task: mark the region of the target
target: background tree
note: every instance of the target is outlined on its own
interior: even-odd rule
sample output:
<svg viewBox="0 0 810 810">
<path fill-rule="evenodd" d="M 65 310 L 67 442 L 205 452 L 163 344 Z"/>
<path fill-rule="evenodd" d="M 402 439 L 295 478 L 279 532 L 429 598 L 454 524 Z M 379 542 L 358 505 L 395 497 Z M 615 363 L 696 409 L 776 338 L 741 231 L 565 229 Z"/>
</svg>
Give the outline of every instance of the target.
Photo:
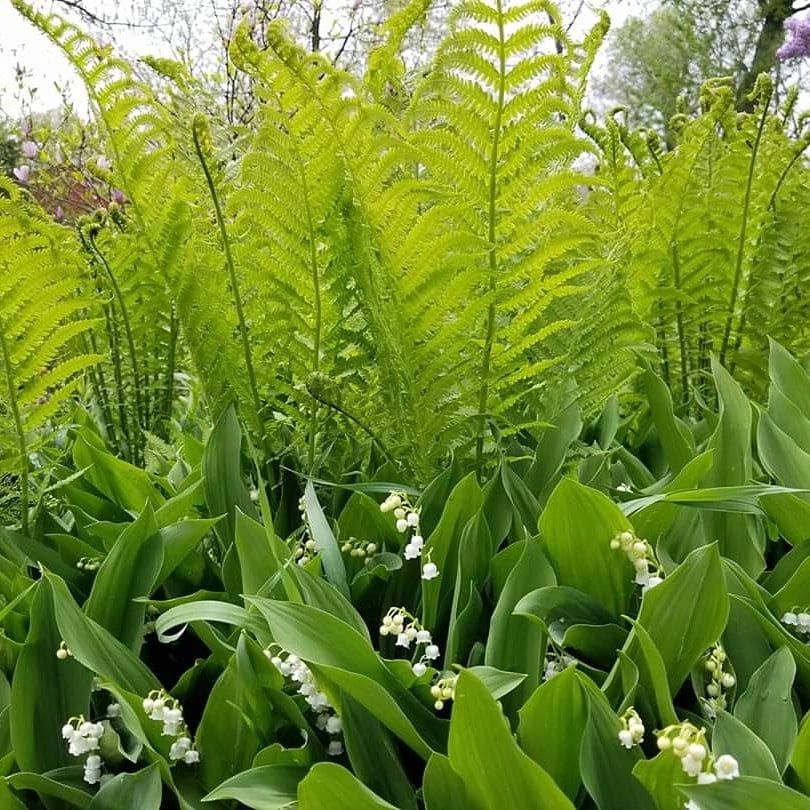
<svg viewBox="0 0 810 810">
<path fill-rule="evenodd" d="M 792 18 L 798 20 L 809 4 L 794 5 L 792 0 L 671 0 L 657 4 L 646 17 L 631 17 L 614 33 L 608 55 L 608 68 L 599 88 L 606 101 L 627 107 L 634 124 L 653 128 L 663 133 L 669 145 L 673 142 L 668 123 L 681 104 L 690 109 L 697 105 L 700 86 L 707 79 L 718 76 L 732 76 L 737 109 L 750 110 L 751 101 L 748 97 L 759 73 L 771 73 L 777 84 L 776 102 L 787 85 L 796 82 L 801 69 L 796 61 L 779 62 L 778 50 L 785 40 L 785 23 Z"/>
</svg>

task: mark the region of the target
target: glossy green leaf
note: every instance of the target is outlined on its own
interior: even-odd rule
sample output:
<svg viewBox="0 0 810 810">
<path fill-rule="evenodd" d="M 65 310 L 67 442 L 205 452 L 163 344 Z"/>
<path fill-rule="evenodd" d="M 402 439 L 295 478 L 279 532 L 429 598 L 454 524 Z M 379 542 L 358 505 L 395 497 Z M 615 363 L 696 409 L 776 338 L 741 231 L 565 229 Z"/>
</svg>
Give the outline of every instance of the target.
<svg viewBox="0 0 810 810">
<path fill-rule="evenodd" d="M 221 415 L 209 437 L 202 460 L 202 473 L 206 504 L 210 516 L 226 516 L 216 525 L 215 530 L 223 550 L 229 548 L 234 541 L 236 525 L 236 508 L 255 520 L 258 516 L 242 478 L 241 457 L 241 432 L 234 407 L 230 405 Z"/>
<path fill-rule="evenodd" d="M 61 579 L 46 573 L 45 578 L 52 593 L 56 620 L 61 636 L 65 641 L 75 659 L 94 673 L 136 694 L 145 695 L 151 690 L 159 687 L 158 681 L 148 668 L 124 645 L 102 627 L 81 612 Z"/>
<path fill-rule="evenodd" d="M 88 792 L 63 783 L 45 774 L 26 772 L 19 772 L 6 777 L 6 782 L 16 790 L 31 790 L 44 797 L 52 797 L 72 807 L 89 808 L 92 797 Z"/>
<path fill-rule="evenodd" d="M 267 765 L 243 771 L 223 782 L 203 798 L 204 802 L 234 800 L 245 806 L 254 810 L 281 810 L 293 807 L 297 799 L 299 784 L 307 773 L 306 768 L 284 765 Z"/>
<path fill-rule="evenodd" d="M 354 699 L 344 694 L 341 698 L 341 715 L 345 748 L 354 773 L 369 789 L 401 810 L 416 810 L 416 800 L 401 761 L 399 754 L 390 734 L 372 714 Z"/>
<path fill-rule="evenodd" d="M 314 487 L 310 480 L 305 489 L 303 500 L 307 520 L 322 563 L 324 572 L 328 581 L 343 595 L 350 598 L 345 566 L 341 552 L 330 526 L 324 514 L 316 495 Z"/>
<path fill-rule="evenodd" d="M 580 750 L 589 712 L 588 696 L 583 690 L 575 669 L 570 667 L 538 687 L 520 710 L 517 735 L 520 746 L 532 759 L 542 766 L 571 800 L 575 800 L 581 784 L 579 765 Z"/>
<path fill-rule="evenodd" d="M 298 792 L 299 810 L 323 810 L 327 807 L 331 810 L 397 810 L 397 808 L 377 796 L 360 782 L 346 769 L 332 763 L 319 763 L 312 768 L 300 784 Z"/>
<path fill-rule="evenodd" d="M 456 569 L 459 544 L 462 531 L 469 521 L 479 510 L 483 502 L 483 495 L 474 473 L 470 473 L 455 486 L 446 501 L 437 526 L 426 538 L 422 559 L 430 559 L 439 568 L 440 576 L 430 580 L 421 580 L 423 603 L 423 622 L 426 627 L 435 627 L 438 623 L 440 600 L 446 599 L 448 614 L 452 597 L 454 573 Z"/>
<path fill-rule="evenodd" d="M 555 584 L 554 571 L 535 540 L 521 541 L 522 552 L 511 571 L 501 592 L 491 618 L 485 653 L 485 665 L 492 667 L 526 674 L 526 679 L 508 701 L 508 708 L 515 711 L 537 687 L 542 662 L 545 652 L 544 632 L 540 626 L 523 616 L 514 614 L 515 607 L 526 594 L 541 587 Z"/>
<path fill-rule="evenodd" d="M 656 810 L 683 810 L 685 804 L 682 794 L 677 786 L 688 778 L 684 773 L 681 761 L 672 751 L 659 752 L 652 760 L 641 759 L 633 766 L 632 775 L 642 784 L 653 800 Z"/>
<path fill-rule="evenodd" d="M 720 710 L 717 714 L 712 734 L 712 751 L 716 759 L 723 754 L 732 754 L 738 762 L 741 773 L 747 776 L 754 776 L 781 782 L 780 772 L 772 754 L 765 743 L 747 726 L 743 722 L 727 712 Z"/>
<path fill-rule="evenodd" d="M 610 541 L 618 533 L 632 528 L 617 506 L 606 496 L 571 479 L 563 479 L 553 491 L 540 519 L 540 529 L 548 555 L 560 583 L 590 595 L 606 609 L 612 617 L 617 617 L 625 611 L 633 587 L 633 569 L 626 557 L 610 549 Z"/>
<path fill-rule="evenodd" d="M 677 473 L 689 463 L 695 454 L 695 443 L 691 432 L 675 415 L 670 391 L 664 382 L 647 366 L 641 376 L 642 381 L 653 420 L 667 460 L 672 471 Z"/>
<path fill-rule="evenodd" d="M 501 810 L 507 806 L 511 810 L 560 810 L 574 807 L 548 773 L 518 747 L 499 708 L 482 683 L 469 672 L 465 671 L 459 675 L 456 685 L 448 748 L 448 758 L 453 769 L 463 780 L 470 794 L 483 810 Z"/>
<path fill-rule="evenodd" d="M 448 758 L 439 754 L 433 754 L 430 758 L 424 773 L 422 789 L 426 810 L 481 810 L 482 805 L 469 794 L 463 780 L 453 769 Z"/>
<path fill-rule="evenodd" d="M 600 691 L 585 676 L 577 675 L 589 698 L 589 713 L 580 754 L 580 772 L 586 788 L 599 810 L 625 810 L 631 807 L 635 810 L 655 810 L 655 805 L 650 795 L 632 774 L 634 766 L 644 757 L 636 746 L 628 750 L 618 743 L 618 733 L 622 726 L 618 717 L 613 711 Z"/>
<path fill-rule="evenodd" d="M 133 774 L 125 773 L 117 774 L 107 783 L 100 790 L 93 799 L 89 806 L 89 810 L 123 810 L 123 808 L 137 808 L 137 810 L 161 810 L 162 804 L 162 783 L 158 764 L 154 764 Z"/>
<path fill-rule="evenodd" d="M 55 619 L 53 598 L 47 583 L 41 582 L 37 585 L 31 607 L 29 632 L 14 671 L 11 688 L 10 721 L 11 742 L 18 767 L 24 771 L 43 772 L 64 765 L 73 764 L 73 758 L 68 755 L 67 747 L 58 730 L 72 716 L 87 714 L 92 673 L 70 658 L 64 661 L 57 659 L 56 652 L 63 638 Z"/>
<path fill-rule="evenodd" d="M 267 622 L 277 643 L 319 670 L 331 682 L 351 695 L 415 751 L 427 760 L 433 750 L 441 750 L 444 746 L 444 723 L 402 686 L 378 656 L 367 640 L 345 623 L 325 612 L 309 606 L 268 600 L 260 597 L 248 597 L 248 601 L 256 605 Z"/>
<path fill-rule="evenodd" d="M 795 661 L 786 646 L 773 653 L 752 676 L 744 693 L 738 697 L 734 710 L 734 716 L 741 721 L 766 743 L 773 755 L 780 772 L 784 771 L 789 761 L 798 729 L 798 725 L 792 698 L 792 689 L 796 671 Z"/>
<path fill-rule="evenodd" d="M 689 554 L 685 561 L 658 586 L 648 590 L 644 595 L 638 621 L 646 630 L 660 653 L 667 672 L 670 691 L 674 694 L 686 678 L 694 664 L 706 649 L 720 637 L 725 627 L 729 611 L 729 604 L 718 547 L 711 545 L 697 549 Z"/>
<path fill-rule="evenodd" d="M 147 472 L 117 458 L 94 444 L 90 439 L 88 432 L 83 430 L 79 433 L 73 446 L 73 458 L 77 468 L 87 468 L 85 478 L 98 490 L 123 509 L 135 513 L 140 513 L 148 502 L 154 510 L 163 505 L 166 499 L 158 490 Z"/>
<path fill-rule="evenodd" d="M 702 786 L 682 786 L 681 790 L 689 798 L 694 800 L 702 810 L 751 810 L 755 808 L 765 810 L 810 810 L 810 799 L 791 789 L 770 780 L 742 775 L 736 779 L 721 781 L 714 784 Z"/>
<path fill-rule="evenodd" d="M 146 604 L 134 600 L 150 596 L 163 562 L 163 544 L 157 533 L 157 527 L 152 508 L 148 505 L 133 523 L 128 525 L 119 536 L 115 544 L 98 569 L 90 596 L 84 608 L 85 614 L 136 653 L 142 641 Z"/>
<path fill-rule="evenodd" d="M 712 358 L 712 370 L 718 393 L 720 408 L 718 424 L 707 446 L 714 451 L 714 465 L 705 482 L 707 487 L 724 487 L 750 484 L 753 473 L 751 442 L 752 415 L 750 403 L 739 385 L 719 363 L 716 358 Z M 758 575 L 764 568 L 763 550 L 764 539 L 758 531 L 756 523 L 749 517 L 724 511 L 706 511 L 703 516 L 707 537 L 711 541 L 717 540 L 722 556 L 737 561 L 748 573 Z"/>
</svg>

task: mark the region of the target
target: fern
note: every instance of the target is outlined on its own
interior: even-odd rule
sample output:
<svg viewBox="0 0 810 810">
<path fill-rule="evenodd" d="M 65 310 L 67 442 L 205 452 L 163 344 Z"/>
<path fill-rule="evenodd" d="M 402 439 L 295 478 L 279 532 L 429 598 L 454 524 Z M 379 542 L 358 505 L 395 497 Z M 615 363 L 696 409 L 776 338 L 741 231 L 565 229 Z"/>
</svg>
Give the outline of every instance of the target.
<svg viewBox="0 0 810 810">
<path fill-rule="evenodd" d="M 761 81 L 756 89 L 757 105 L 752 112 L 738 116 L 733 109 L 733 95 L 727 81 L 709 82 L 702 95 L 704 110 L 695 120 L 680 118 L 678 142 L 669 154 L 652 153 L 652 162 L 637 148 L 642 138 L 619 128 L 620 139 L 603 131 L 593 132 L 614 185 L 609 200 L 600 202 L 600 210 L 608 212 L 607 202 L 616 205 L 615 212 L 604 214 L 616 224 L 615 248 L 626 269 L 626 282 L 638 314 L 654 328 L 661 373 L 683 410 L 697 413 L 705 399 L 714 396 L 708 382 L 711 353 L 720 354 L 730 367 L 741 366 L 754 390 L 761 390 L 768 376 L 761 363 L 754 365 L 748 360 L 763 351 L 767 333 L 798 339 L 805 327 L 800 319 L 788 323 L 767 307 L 763 292 L 780 286 L 780 280 L 797 266 L 775 265 L 771 251 L 781 239 L 774 214 L 782 194 L 796 193 L 798 187 L 779 179 L 800 171 L 794 146 L 784 132 L 782 122 L 769 112 L 769 89 Z M 785 309 L 798 290 L 783 290 Z M 635 162 L 639 167 L 632 181 L 627 169 Z M 629 204 L 634 195 L 641 204 Z"/>
<path fill-rule="evenodd" d="M 110 229 L 100 235 L 99 246 L 128 301 L 137 354 L 146 365 L 137 384 L 157 409 L 153 420 L 140 413 L 132 436 L 142 452 L 146 430 L 160 434 L 168 421 L 177 344 L 178 320 L 186 337 L 186 343 L 214 408 L 234 396 L 240 399 L 247 421 L 259 432 L 261 421 L 245 384 L 237 345 L 234 341 L 234 308 L 216 242 L 216 227 L 207 216 L 211 203 L 192 152 L 189 123 L 193 107 L 177 108 L 184 94 L 169 96 L 175 106 L 166 106 L 151 87 L 135 76 L 130 66 L 76 27 L 56 17 L 46 17 L 19 0 L 14 5 L 60 47 L 85 83 L 112 156 L 112 177 L 125 193 L 125 221 L 117 233 Z"/>
<path fill-rule="evenodd" d="M 589 182 L 573 165 L 589 148 L 574 130 L 580 117 L 581 85 L 577 66 L 583 55 L 561 26 L 558 10 L 548 2 L 509 4 L 465 2 L 452 12 L 450 33 L 440 46 L 434 67 L 423 86 L 419 88 L 410 114 L 419 131 L 413 140 L 429 177 L 447 187 L 454 198 L 454 224 L 465 236 L 469 250 L 456 260 L 465 294 L 475 302 L 454 313 L 455 323 L 448 331 L 435 324 L 437 333 L 457 340 L 460 333 L 474 336 L 479 347 L 469 373 L 476 377 L 476 455 L 481 462 L 488 419 L 502 419 L 564 359 L 544 350 L 549 339 L 574 325 L 573 320 L 547 318 L 555 301 L 583 293 L 594 256 L 596 231 L 581 210 L 578 187 Z M 583 56 L 587 64 L 599 38 L 594 36 Z M 428 317 L 429 299 L 424 298 L 418 317 Z"/>
<path fill-rule="evenodd" d="M 29 458 L 38 443 L 38 436 L 83 381 L 83 373 L 102 358 L 82 350 L 80 339 L 96 322 L 86 313 L 93 305 L 83 294 L 87 279 L 78 244 L 66 229 L 52 222 L 16 188 L 5 180 L 0 180 L 0 360 L 2 364 L 2 384 L 0 388 L 0 476 L 10 482 L 13 475 L 19 485 L 22 532 L 27 533 L 30 497 Z"/>
</svg>

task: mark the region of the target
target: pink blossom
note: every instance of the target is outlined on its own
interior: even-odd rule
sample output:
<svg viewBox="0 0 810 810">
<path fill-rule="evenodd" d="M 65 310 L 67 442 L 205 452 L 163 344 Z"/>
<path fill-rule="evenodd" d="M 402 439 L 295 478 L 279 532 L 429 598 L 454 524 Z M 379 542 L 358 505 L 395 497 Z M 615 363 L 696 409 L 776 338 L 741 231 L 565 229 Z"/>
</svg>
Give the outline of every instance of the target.
<svg viewBox="0 0 810 810">
<path fill-rule="evenodd" d="M 112 164 L 108 158 L 104 155 L 99 155 L 96 159 L 96 164 L 99 169 L 106 171 L 110 170 Z"/>
<path fill-rule="evenodd" d="M 27 140 L 22 143 L 21 149 L 24 156 L 29 159 L 34 159 L 38 156 L 39 149 L 36 143 L 30 140 Z"/>
<path fill-rule="evenodd" d="M 13 173 L 17 180 L 21 183 L 27 183 L 29 179 L 30 175 L 30 167 L 27 165 L 22 165 L 13 169 Z"/>
<path fill-rule="evenodd" d="M 120 205 L 122 205 L 125 201 L 125 197 L 124 192 L 116 188 L 112 190 L 112 201 Z"/>
<path fill-rule="evenodd" d="M 810 16 L 805 15 L 801 17 L 793 15 L 785 21 L 785 29 L 787 33 L 787 37 L 784 43 L 777 51 L 777 57 L 781 60 L 810 56 Z"/>
<path fill-rule="evenodd" d="M 65 214 L 63 209 L 61 205 L 58 205 L 54 213 L 54 216 L 57 222 L 62 222 L 65 218 Z"/>
</svg>

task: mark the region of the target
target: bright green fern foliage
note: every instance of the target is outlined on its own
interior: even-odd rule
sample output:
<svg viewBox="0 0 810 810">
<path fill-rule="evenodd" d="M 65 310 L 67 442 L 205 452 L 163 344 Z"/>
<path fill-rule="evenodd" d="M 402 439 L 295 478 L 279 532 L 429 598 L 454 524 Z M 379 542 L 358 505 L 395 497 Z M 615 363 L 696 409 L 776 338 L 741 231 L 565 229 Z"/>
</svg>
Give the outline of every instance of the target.
<svg viewBox="0 0 810 810">
<path fill-rule="evenodd" d="M 528 421 L 538 417 L 532 410 L 570 362 L 559 339 L 562 333 L 575 331 L 578 319 L 564 302 L 585 296 L 603 259 L 598 246 L 598 232 L 583 210 L 582 198 L 590 182 L 576 166 L 589 148 L 576 131 L 582 98 L 582 78 L 606 27 L 602 23 L 582 47 L 572 42 L 565 31 L 557 8 L 543 1 L 517 4 L 468 2 L 453 10 L 449 33 L 441 45 L 432 71 L 417 92 L 408 117 L 416 131 L 412 139 L 429 178 L 445 191 L 446 228 L 454 233 L 451 249 L 436 260 L 410 265 L 406 283 L 424 291 L 418 302 L 427 330 L 452 344 L 460 335 L 470 342 L 462 353 L 472 390 L 463 392 L 468 409 L 476 414 L 477 448 L 480 457 L 489 421 L 502 426 L 525 408 Z M 450 317 L 432 307 L 430 274 L 440 275 L 453 271 L 456 306 Z M 425 258 L 433 247 L 423 246 Z"/>
<path fill-rule="evenodd" d="M 655 330 L 659 369 L 683 411 L 697 412 L 705 398 L 714 396 L 709 382 L 711 354 L 739 373 L 753 391 L 761 393 L 767 381 L 767 337 L 776 335 L 790 345 L 801 346 L 807 335 L 804 297 L 801 281 L 807 274 L 808 239 L 798 223 L 808 201 L 807 170 L 801 159 L 808 140 L 790 140 L 781 119 L 772 112 L 770 83 L 763 76 L 754 91 L 755 108 L 751 113 L 737 114 L 731 88 L 723 79 L 706 84 L 702 95 L 703 113 L 696 118 L 679 120 L 679 140 L 672 152 L 662 153 L 655 139 L 629 131 L 614 119 L 605 129 L 588 128 L 601 148 L 600 173 L 611 183 L 611 193 L 597 201 L 603 217 L 616 227 L 615 250 L 626 269 L 627 285 L 638 312 Z"/>
<path fill-rule="evenodd" d="M 21 524 L 26 532 L 30 499 L 29 482 L 30 457 L 37 447 L 48 424 L 83 380 L 83 373 L 100 359 L 85 349 L 82 340 L 94 324 L 93 311 L 95 303 L 86 296 L 87 279 L 79 247 L 69 230 L 56 224 L 20 191 L 5 180 L 0 180 L 0 358 L 2 377 L 0 381 L 0 476 L 3 492 L 19 492 Z"/>
</svg>

